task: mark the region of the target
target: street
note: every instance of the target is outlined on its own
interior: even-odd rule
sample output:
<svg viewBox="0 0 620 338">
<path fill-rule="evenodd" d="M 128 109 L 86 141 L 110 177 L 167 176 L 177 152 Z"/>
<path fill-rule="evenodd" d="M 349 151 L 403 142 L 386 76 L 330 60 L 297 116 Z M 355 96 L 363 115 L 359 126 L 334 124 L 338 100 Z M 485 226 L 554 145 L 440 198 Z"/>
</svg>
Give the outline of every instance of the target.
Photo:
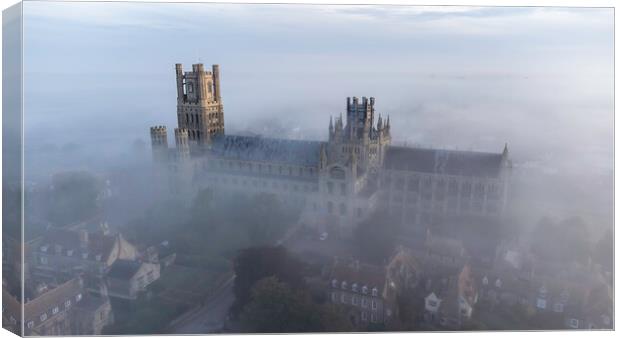
<svg viewBox="0 0 620 338">
<path fill-rule="evenodd" d="M 218 332 L 223 328 L 229 310 L 234 300 L 233 288 L 234 280 L 234 276 L 222 286 L 208 302 L 194 313 L 190 314 L 168 329 L 169 333 L 182 334 L 202 334 Z"/>
</svg>

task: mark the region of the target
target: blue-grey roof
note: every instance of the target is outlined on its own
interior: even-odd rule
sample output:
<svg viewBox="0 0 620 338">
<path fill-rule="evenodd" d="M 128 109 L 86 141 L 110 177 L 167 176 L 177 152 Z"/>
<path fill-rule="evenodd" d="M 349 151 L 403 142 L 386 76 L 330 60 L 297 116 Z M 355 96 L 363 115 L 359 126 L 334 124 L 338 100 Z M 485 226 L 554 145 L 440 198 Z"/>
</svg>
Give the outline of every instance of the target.
<svg viewBox="0 0 620 338">
<path fill-rule="evenodd" d="M 210 151 L 215 156 L 240 160 L 255 161 L 264 161 L 307 166 L 317 166 L 319 162 L 320 150 L 322 142 L 318 141 L 307 141 L 266 138 L 258 136 L 246 136 L 226 135 L 217 137 L 213 139 Z"/>
<path fill-rule="evenodd" d="M 502 166 L 502 153 L 489 153 L 466 151 L 396 147 L 392 146 L 387 149 L 384 165 L 385 169 L 431 173 L 462 176 L 485 177 L 498 177 Z"/>
</svg>

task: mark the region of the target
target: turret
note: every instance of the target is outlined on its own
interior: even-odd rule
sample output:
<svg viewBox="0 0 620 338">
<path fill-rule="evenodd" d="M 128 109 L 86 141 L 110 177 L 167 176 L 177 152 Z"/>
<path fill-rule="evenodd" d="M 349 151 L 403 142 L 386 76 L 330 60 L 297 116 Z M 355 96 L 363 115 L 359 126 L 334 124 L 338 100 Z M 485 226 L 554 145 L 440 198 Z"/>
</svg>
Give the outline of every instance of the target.
<svg viewBox="0 0 620 338">
<path fill-rule="evenodd" d="M 177 63 L 175 66 L 176 72 L 176 77 L 177 95 L 177 99 L 178 103 L 180 103 L 184 102 L 185 98 L 184 87 L 184 77 L 183 73 L 182 64 Z"/>
<path fill-rule="evenodd" d="M 189 135 L 187 129 L 179 128 L 175 128 L 175 139 L 177 155 L 179 161 L 184 161 L 190 158 Z"/>
<path fill-rule="evenodd" d="M 214 88 L 214 94 L 215 100 L 219 103 L 221 103 L 220 79 L 219 65 L 215 64 L 213 65 L 212 66 L 212 72 Z"/>
<path fill-rule="evenodd" d="M 167 157 L 168 149 L 167 132 L 165 126 L 155 126 L 150 128 L 151 142 L 153 156 L 154 162 L 166 162 L 168 158 Z"/>
</svg>

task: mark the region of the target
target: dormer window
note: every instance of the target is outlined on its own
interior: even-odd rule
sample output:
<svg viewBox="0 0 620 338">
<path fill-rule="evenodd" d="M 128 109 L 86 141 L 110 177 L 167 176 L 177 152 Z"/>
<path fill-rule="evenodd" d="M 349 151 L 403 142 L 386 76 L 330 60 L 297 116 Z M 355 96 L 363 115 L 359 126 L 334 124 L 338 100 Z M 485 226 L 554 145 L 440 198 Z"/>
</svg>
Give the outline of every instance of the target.
<svg viewBox="0 0 620 338">
<path fill-rule="evenodd" d="M 372 296 L 375 296 L 375 298 L 378 294 L 378 290 L 376 287 L 372 289 Z"/>
<path fill-rule="evenodd" d="M 341 283 L 341 287 L 343 290 L 347 288 L 347 283 L 348 282 L 344 281 Z"/>
<path fill-rule="evenodd" d="M 358 287 L 357 283 L 354 283 L 352 286 L 352 291 L 354 292 L 358 292 Z"/>
<path fill-rule="evenodd" d="M 362 292 L 363 294 L 367 294 L 368 292 L 368 288 L 367 286 L 363 286 L 362 288 Z"/>
<path fill-rule="evenodd" d="M 48 314 L 45 313 L 41 314 L 40 318 L 41 322 L 45 321 L 47 319 L 47 315 Z"/>
<path fill-rule="evenodd" d="M 334 279 L 332 281 L 332 286 L 333 288 L 337 288 L 337 281 L 338 280 Z"/>
<path fill-rule="evenodd" d="M 579 320 L 574 318 L 573 318 L 569 320 L 569 325 L 571 328 L 575 328 L 575 329 L 579 328 Z"/>
</svg>

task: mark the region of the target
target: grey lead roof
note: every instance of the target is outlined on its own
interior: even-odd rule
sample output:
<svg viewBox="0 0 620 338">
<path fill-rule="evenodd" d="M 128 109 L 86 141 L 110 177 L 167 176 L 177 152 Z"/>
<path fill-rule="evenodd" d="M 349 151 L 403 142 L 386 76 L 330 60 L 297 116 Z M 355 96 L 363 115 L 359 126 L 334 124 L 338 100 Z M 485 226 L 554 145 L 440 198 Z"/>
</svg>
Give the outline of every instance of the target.
<svg viewBox="0 0 620 338">
<path fill-rule="evenodd" d="M 462 176 L 485 177 L 498 177 L 501 170 L 502 160 L 502 153 L 489 153 L 465 151 L 396 147 L 392 146 L 387 149 L 384 165 L 385 169 L 431 173 Z"/>
<path fill-rule="evenodd" d="M 265 161 L 308 166 L 316 166 L 319 161 L 321 142 L 317 141 L 306 141 L 266 138 L 258 136 L 246 136 L 227 135 L 217 137 L 213 140 L 210 152 L 217 156 L 227 158 L 233 158 L 238 160 L 259 161 Z"/>
</svg>

